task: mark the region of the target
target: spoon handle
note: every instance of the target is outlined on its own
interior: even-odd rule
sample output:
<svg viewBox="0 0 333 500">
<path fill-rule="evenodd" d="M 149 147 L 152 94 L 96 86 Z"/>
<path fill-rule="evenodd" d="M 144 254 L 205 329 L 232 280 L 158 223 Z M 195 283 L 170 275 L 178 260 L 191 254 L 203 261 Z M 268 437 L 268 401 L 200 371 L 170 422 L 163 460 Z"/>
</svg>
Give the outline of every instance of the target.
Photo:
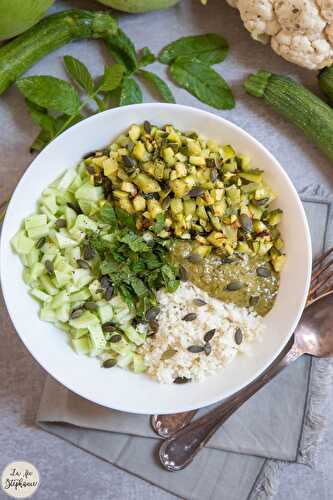
<svg viewBox="0 0 333 500">
<path fill-rule="evenodd" d="M 263 374 L 243 389 L 211 411 L 205 415 L 186 426 L 164 441 L 161 446 L 159 452 L 160 460 L 163 466 L 170 471 L 175 471 L 180 470 L 187 466 L 192 460 L 198 451 L 202 448 L 221 425 L 246 401 L 274 377 L 284 368 L 303 354 L 298 349 L 292 338 L 279 356 L 266 370 Z"/>
</svg>

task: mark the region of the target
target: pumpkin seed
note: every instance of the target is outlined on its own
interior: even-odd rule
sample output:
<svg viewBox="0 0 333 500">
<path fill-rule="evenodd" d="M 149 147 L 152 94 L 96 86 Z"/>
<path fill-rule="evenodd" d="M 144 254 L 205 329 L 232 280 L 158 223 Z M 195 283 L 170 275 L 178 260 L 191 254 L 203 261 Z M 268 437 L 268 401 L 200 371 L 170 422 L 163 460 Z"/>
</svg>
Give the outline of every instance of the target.
<svg viewBox="0 0 333 500">
<path fill-rule="evenodd" d="M 206 158 L 205 163 L 206 163 L 206 167 L 211 168 L 215 168 L 216 166 L 216 160 L 212 158 Z"/>
<path fill-rule="evenodd" d="M 244 284 L 239 281 L 231 281 L 225 288 L 226 291 L 236 291 L 242 288 Z"/>
<path fill-rule="evenodd" d="M 111 332 L 115 331 L 116 328 L 113 322 L 104 322 L 106 323 L 102 324 L 102 330 L 105 332 Z"/>
<path fill-rule="evenodd" d="M 236 261 L 235 260 L 235 259 L 231 257 L 225 256 L 227 257 L 223 257 L 221 260 L 221 264 L 230 264 Z"/>
<path fill-rule="evenodd" d="M 145 120 L 143 126 L 146 133 L 149 134 L 151 133 L 151 125 L 149 121 Z"/>
<path fill-rule="evenodd" d="M 94 302 L 90 301 L 86 302 L 85 301 L 84 308 L 88 310 L 93 311 L 98 309 L 98 305 Z"/>
<path fill-rule="evenodd" d="M 84 245 L 83 254 L 84 259 L 87 260 L 91 260 L 96 254 L 96 253 L 92 246 L 89 243 Z"/>
<path fill-rule="evenodd" d="M 146 316 L 147 321 L 155 320 L 158 315 L 160 312 L 160 308 L 158 307 L 153 307 L 147 311 Z"/>
<path fill-rule="evenodd" d="M 78 214 L 82 214 L 82 211 L 78 204 L 79 203 L 75 203 L 69 202 L 68 201 L 67 206 L 73 210 Z"/>
<path fill-rule="evenodd" d="M 208 304 L 203 300 L 199 298 L 197 298 L 193 300 L 193 303 L 196 305 L 200 307 Z"/>
<path fill-rule="evenodd" d="M 173 382 L 173 383 L 178 384 L 182 384 L 187 383 L 191 381 L 192 380 L 185 377 L 176 377 Z"/>
<path fill-rule="evenodd" d="M 150 334 L 154 334 L 157 333 L 157 332 L 159 328 L 159 324 L 157 320 L 152 320 L 150 321 L 149 322 L 149 326 L 152 333 Z"/>
<path fill-rule="evenodd" d="M 188 196 L 191 197 L 200 197 L 205 191 L 205 189 L 201 187 L 197 186 L 198 187 L 194 187 L 188 192 Z"/>
<path fill-rule="evenodd" d="M 48 274 L 52 275 L 54 272 L 54 267 L 53 263 L 49 260 L 46 260 L 45 262 L 45 266 L 48 273 Z"/>
<path fill-rule="evenodd" d="M 92 165 L 87 165 L 86 168 L 87 172 L 91 175 L 95 175 L 96 171 L 95 167 Z"/>
<path fill-rule="evenodd" d="M 194 354 L 199 353 L 204 351 L 204 346 L 196 345 L 192 345 L 187 348 L 187 349 L 189 352 L 194 353 Z"/>
<path fill-rule="evenodd" d="M 46 242 L 46 237 L 41 237 L 36 243 L 35 245 L 36 249 L 40 249 Z"/>
<path fill-rule="evenodd" d="M 201 261 L 202 260 L 200 255 L 196 253 L 191 253 L 187 258 L 187 260 L 191 262 L 192 263 L 200 263 Z"/>
<path fill-rule="evenodd" d="M 170 196 L 165 196 L 167 197 L 163 200 L 162 204 L 162 208 L 163 210 L 167 210 L 169 207 L 171 199 Z"/>
<path fill-rule="evenodd" d="M 107 301 L 111 300 L 112 296 L 113 298 L 114 290 L 112 286 L 109 286 L 105 291 L 104 296 Z"/>
<path fill-rule="evenodd" d="M 106 360 L 105 360 L 102 365 L 104 369 L 105 368 L 109 368 L 113 367 L 117 364 L 117 360 L 114 358 L 110 358 Z"/>
<path fill-rule="evenodd" d="M 256 269 L 256 273 L 259 277 L 263 277 L 266 278 L 271 276 L 271 271 L 268 267 L 262 266 L 261 266 Z"/>
<path fill-rule="evenodd" d="M 180 265 L 179 268 L 179 277 L 182 282 L 188 281 L 188 275 L 187 271 L 184 266 Z"/>
<path fill-rule="evenodd" d="M 160 197 L 159 193 L 155 192 L 151 192 L 149 193 L 143 193 L 142 196 L 147 200 L 159 200 L 160 198 Z"/>
<path fill-rule="evenodd" d="M 102 184 L 103 182 L 103 178 L 101 174 L 98 174 L 94 176 L 94 186 L 98 186 Z"/>
<path fill-rule="evenodd" d="M 255 200 L 251 200 L 251 203 L 255 205 L 256 206 L 262 206 L 266 205 L 269 201 L 271 199 L 267 198 L 261 198 L 263 199 Z"/>
<path fill-rule="evenodd" d="M 121 342 L 122 336 L 119 334 L 115 334 L 111 336 L 110 341 L 112 343 L 118 343 L 120 340 Z"/>
<path fill-rule="evenodd" d="M 252 308 L 253 307 L 258 304 L 259 300 L 259 296 L 251 296 L 249 300 L 249 304 Z"/>
<path fill-rule="evenodd" d="M 253 225 L 252 219 L 246 214 L 242 213 L 239 218 L 241 226 L 245 231 L 250 232 L 252 231 Z"/>
<path fill-rule="evenodd" d="M 211 170 L 210 177 L 211 182 L 215 183 L 218 177 L 218 172 L 216 168 L 214 168 Z"/>
<path fill-rule="evenodd" d="M 79 268 L 86 269 L 90 269 L 90 267 L 89 263 L 82 259 L 77 259 L 77 263 L 79 267 Z"/>
<path fill-rule="evenodd" d="M 204 346 L 204 351 L 206 355 L 206 356 L 210 355 L 210 354 L 212 350 L 211 344 L 208 342 L 206 342 Z"/>
<path fill-rule="evenodd" d="M 204 336 L 204 341 L 207 343 L 208 342 L 212 339 L 216 332 L 216 328 L 212 329 L 206 332 Z"/>
<path fill-rule="evenodd" d="M 84 309 L 81 307 L 74 309 L 71 313 L 71 319 L 75 319 L 79 317 L 84 313 Z"/>
<path fill-rule="evenodd" d="M 110 278 L 108 276 L 104 275 L 103 275 L 100 281 L 101 287 L 104 289 L 108 288 L 112 283 L 111 282 Z"/>
<path fill-rule="evenodd" d="M 160 360 L 163 361 L 167 360 L 173 357 L 178 351 L 174 349 L 168 349 L 162 354 Z"/>
<path fill-rule="evenodd" d="M 187 321 L 192 321 L 196 319 L 197 318 L 197 314 L 195 313 L 189 313 L 185 315 L 182 319 L 182 320 Z"/>
<path fill-rule="evenodd" d="M 134 171 L 136 167 L 136 161 L 132 158 L 129 156 L 125 155 L 121 157 L 126 171 L 129 172 Z"/>
<path fill-rule="evenodd" d="M 56 227 L 60 229 L 61 228 L 65 228 L 67 224 L 66 225 L 66 220 L 62 218 L 60 218 L 56 220 L 55 225 Z"/>
<path fill-rule="evenodd" d="M 235 341 L 235 342 L 238 346 L 239 345 L 242 343 L 243 337 L 242 330 L 239 328 L 237 328 L 235 332 L 235 337 L 234 335 Z"/>
</svg>

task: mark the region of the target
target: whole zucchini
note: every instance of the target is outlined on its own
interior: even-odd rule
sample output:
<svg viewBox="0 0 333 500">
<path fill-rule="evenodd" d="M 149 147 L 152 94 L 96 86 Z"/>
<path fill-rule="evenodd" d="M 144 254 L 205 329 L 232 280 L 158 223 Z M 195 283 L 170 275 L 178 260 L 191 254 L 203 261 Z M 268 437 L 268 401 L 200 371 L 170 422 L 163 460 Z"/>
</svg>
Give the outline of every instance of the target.
<svg viewBox="0 0 333 500">
<path fill-rule="evenodd" d="M 279 75 L 272 74 L 266 71 L 260 71 L 255 74 L 250 75 L 245 82 L 244 86 L 247 92 L 252 95 L 261 98 L 287 120 L 302 130 L 305 135 L 331 160 L 333 161 L 333 109 L 315 95 L 300 84 L 287 77 Z"/>
<path fill-rule="evenodd" d="M 80 10 L 67 10 L 47 17 L 43 19 L 37 24 L 24 33 L 0 48 L 0 95 L 22 74 L 41 58 L 49 53 L 71 41 L 84 38 L 102 38 L 116 33 L 118 28 L 116 22 L 112 16 L 105 12 L 99 12 Z"/>
<path fill-rule="evenodd" d="M 320 87 L 323 92 L 330 100 L 333 104 L 333 66 L 329 66 L 331 67 L 327 67 L 319 72 L 318 77 Z"/>
</svg>

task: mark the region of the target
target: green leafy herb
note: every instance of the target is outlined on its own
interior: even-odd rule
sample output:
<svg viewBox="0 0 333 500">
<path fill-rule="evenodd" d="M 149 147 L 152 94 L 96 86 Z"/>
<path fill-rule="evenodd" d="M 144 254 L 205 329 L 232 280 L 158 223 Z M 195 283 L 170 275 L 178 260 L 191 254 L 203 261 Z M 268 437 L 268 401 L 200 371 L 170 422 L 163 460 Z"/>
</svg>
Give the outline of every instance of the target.
<svg viewBox="0 0 333 500">
<path fill-rule="evenodd" d="M 138 103 L 142 103 L 143 99 L 142 92 L 136 81 L 133 78 L 125 77 L 122 84 L 120 98 L 120 103 L 119 101 L 120 106 L 134 104 Z"/>
<path fill-rule="evenodd" d="M 161 287 L 165 287 L 170 292 L 175 290 L 180 285 L 176 273 L 176 268 L 169 264 L 168 257 L 168 244 L 162 239 L 152 236 L 146 241 L 144 236 L 137 233 L 135 229 L 128 226 L 129 219 L 123 216 L 127 213 L 120 209 L 116 209 L 117 218 L 115 222 L 109 206 L 106 212 L 105 208 L 100 209 L 99 218 L 106 223 L 109 219 L 111 223 L 109 229 L 101 233 L 92 233 L 89 238 L 89 244 L 100 257 L 100 269 L 101 275 L 108 275 L 111 281 L 115 292 L 120 294 L 129 307 L 135 308 L 138 315 L 144 317 L 148 309 L 156 305 L 156 293 Z M 112 238 L 105 238 L 108 234 L 112 234 Z"/>
<path fill-rule="evenodd" d="M 176 83 L 185 89 L 203 102 L 217 109 L 232 109 L 235 105 L 234 99 L 231 91 L 228 85 L 220 75 L 208 65 L 198 60 L 184 57 L 180 57 L 173 62 L 170 67 L 171 74 Z"/>
<path fill-rule="evenodd" d="M 31 76 L 18 80 L 17 85 L 22 94 L 30 101 L 50 111 L 71 115 L 78 112 L 80 105 L 80 99 L 75 89 L 66 81 L 50 76 Z"/>
<path fill-rule="evenodd" d="M 157 214 L 155 223 L 150 227 L 151 231 L 152 231 L 157 234 L 161 232 L 164 228 L 165 224 L 165 215 L 162 213 L 158 213 L 160 214 Z"/>
<path fill-rule="evenodd" d="M 133 216 L 121 208 L 117 207 L 115 210 L 117 218 L 121 225 L 126 227 L 134 231 L 136 230 L 135 220 Z"/>
<path fill-rule="evenodd" d="M 86 91 L 88 95 L 92 94 L 94 90 L 94 85 L 92 77 L 87 67 L 82 62 L 75 58 L 69 55 L 64 55 L 64 63 L 66 70 L 71 78 L 84 90 Z"/>
<path fill-rule="evenodd" d="M 99 212 L 99 220 L 105 224 L 109 224 L 112 231 L 116 229 L 117 225 L 117 217 L 114 208 L 110 206 L 104 205 Z"/>
<path fill-rule="evenodd" d="M 47 111 L 41 107 L 26 99 L 26 104 L 32 118 L 33 122 L 46 132 L 48 132 L 51 136 L 54 132 L 56 127 L 56 120 L 47 114 Z"/>
<path fill-rule="evenodd" d="M 168 86 L 160 77 L 153 73 L 145 70 L 141 70 L 140 73 L 147 81 L 151 83 L 154 88 L 162 98 L 165 102 L 171 103 L 175 103 L 176 102 L 174 97 L 171 91 Z"/>
<path fill-rule="evenodd" d="M 224 60 L 228 52 L 228 43 L 222 36 L 212 33 L 202 35 L 183 37 L 167 45 L 162 51 L 159 57 L 159 62 L 166 64 L 170 64 L 178 57 L 187 57 L 194 58 L 208 65 L 216 64 Z"/>
<path fill-rule="evenodd" d="M 105 40 L 115 60 L 119 63 L 124 65 L 128 73 L 132 73 L 137 69 L 138 65 L 135 46 L 132 42 L 123 31 L 119 28 L 116 36 L 111 36 L 106 38 Z"/>
<path fill-rule="evenodd" d="M 143 67 L 153 63 L 156 59 L 155 55 L 152 53 L 148 47 L 144 47 L 141 51 L 140 54 L 139 63 L 139 67 Z"/>
<path fill-rule="evenodd" d="M 125 67 L 121 64 L 115 64 L 111 66 L 105 66 L 104 74 L 101 85 L 99 86 L 99 90 L 103 92 L 109 92 L 114 90 L 120 86 L 122 81 L 125 70 Z"/>
</svg>

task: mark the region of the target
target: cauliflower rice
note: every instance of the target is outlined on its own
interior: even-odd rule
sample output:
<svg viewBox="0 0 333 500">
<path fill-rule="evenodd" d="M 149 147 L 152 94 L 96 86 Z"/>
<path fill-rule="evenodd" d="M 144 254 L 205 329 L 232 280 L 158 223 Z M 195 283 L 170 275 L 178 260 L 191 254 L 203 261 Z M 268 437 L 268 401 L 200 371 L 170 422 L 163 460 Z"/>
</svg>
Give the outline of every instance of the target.
<svg viewBox="0 0 333 500">
<path fill-rule="evenodd" d="M 182 282 L 175 293 L 167 293 L 162 290 L 158 292 L 158 300 L 161 311 L 158 317 L 159 327 L 158 332 L 153 336 L 148 338 L 141 351 L 144 356 L 144 361 L 148 368 L 147 372 L 153 378 L 164 384 L 172 384 L 177 377 L 183 377 L 196 381 L 201 381 L 206 377 L 215 373 L 228 363 L 240 352 L 250 352 L 249 344 L 255 339 L 260 338 L 264 330 L 263 319 L 253 311 L 213 298 L 190 282 Z M 207 356 L 205 352 L 193 353 L 188 351 L 188 347 L 195 345 L 205 345 L 203 338 L 206 332 L 213 329 L 217 329 L 211 341 L 211 353 Z M 160 360 L 164 352 L 171 349 L 177 351 L 170 359 Z M 238 327 L 242 331 L 242 341 L 238 346 L 235 341 L 235 333 Z M 184 316 L 190 313 L 196 313 L 197 317 L 192 321 L 183 320 Z M 201 299 L 207 303 L 201 306 L 195 304 L 194 299 Z"/>
</svg>

